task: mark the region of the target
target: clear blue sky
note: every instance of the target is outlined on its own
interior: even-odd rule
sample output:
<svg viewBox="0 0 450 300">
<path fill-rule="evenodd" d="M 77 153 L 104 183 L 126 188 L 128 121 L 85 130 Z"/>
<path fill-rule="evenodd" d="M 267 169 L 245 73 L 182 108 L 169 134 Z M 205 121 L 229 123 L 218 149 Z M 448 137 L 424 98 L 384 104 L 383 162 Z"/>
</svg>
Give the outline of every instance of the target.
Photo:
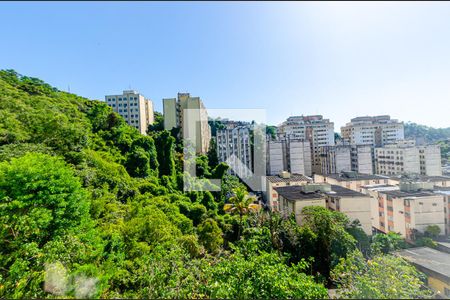
<svg viewBox="0 0 450 300">
<path fill-rule="evenodd" d="M 180 2 L 176 3 L 140 2 L 75 2 L 9 3 L 1 2 L 0 7 L 0 68 L 12 68 L 22 74 L 38 77 L 63 90 L 70 86 L 72 92 L 94 99 L 103 99 L 104 95 L 119 93 L 131 86 L 153 100 L 158 111 L 162 110 L 162 98 L 176 96 L 177 92 L 188 92 L 203 99 L 207 108 L 266 108 L 269 123 L 278 124 L 291 115 L 321 114 L 335 122 L 335 131 L 354 116 L 388 114 L 395 118 L 438 127 L 450 127 L 450 3 L 381 3 L 303 3 L 238 2 L 226 3 Z"/>
</svg>

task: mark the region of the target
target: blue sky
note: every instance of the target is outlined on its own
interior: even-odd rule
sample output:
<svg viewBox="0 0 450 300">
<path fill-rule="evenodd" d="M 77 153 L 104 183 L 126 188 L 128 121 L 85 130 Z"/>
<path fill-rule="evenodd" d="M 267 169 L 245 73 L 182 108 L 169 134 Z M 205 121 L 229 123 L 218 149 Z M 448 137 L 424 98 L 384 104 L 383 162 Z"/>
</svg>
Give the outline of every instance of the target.
<svg viewBox="0 0 450 300">
<path fill-rule="evenodd" d="M 450 127 L 450 3 L 442 2 L 429 3 L 419 2 L 376 3 L 254 2 L 207 3 L 199 2 L 78 2 L 42 3 L 1 2 L 0 7 L 0 69 L 12 68 L 22 74 L 38 77 L 63 90 L 67 90 L 69 85 L 72 92 L 94 99 L 103 99 L 104 95 L 118 93 L 130 87 L 139 91 L 155 102 L 156 110 L 162 111 L 162 98 L 175 97 L 178 92 L 187 92 L 202 98 L 207 108 L 227 108 L 266 109 L 269 124 L 278 124 L 291 115 L 321 114 L 335 122 L 335 131 L 354 116 L 388 114 L 403 121 L 411 121 L 435 127 Z"/>
</svg>

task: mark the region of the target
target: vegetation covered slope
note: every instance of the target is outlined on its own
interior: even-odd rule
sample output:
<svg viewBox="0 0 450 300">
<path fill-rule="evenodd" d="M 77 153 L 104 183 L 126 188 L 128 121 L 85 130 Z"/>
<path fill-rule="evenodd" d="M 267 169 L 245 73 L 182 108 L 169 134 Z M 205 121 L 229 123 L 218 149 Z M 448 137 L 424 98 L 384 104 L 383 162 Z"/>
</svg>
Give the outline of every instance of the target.
<svg viewBox="0 0 450 300">
<path fill-rule="evenodd" d="M 315 207 L 305 210 L 305 224 L 298 226 L 293 219 L 251 209 L 244 187 L 236 178 L 225 174 L 228 166 L 211 161 L 214 153 L 197 158 L 197 174 L 204 178 L 221 178 L 221 192 L 183 192 L 182 142 L 161 128 L 162 116 L 150 127 L 148 136 L 141 135 L 105 104 L 60 91 L 37 79 L 22 76 L 10 70 L 0 72 L 0 298 L 61 297 L 141 298 L 327 298 L 327 287 L 342 282 L 347 297 L 363 297 L 365 292 L 339 274 L 350 274 L 346 262 L 358 253 L 364 253 L 367 258 L 357 260 L 362 266 L 370 255 L 385 255 L 369 249 L 383 249 L 377 241 L 372 245 L 356 223 L 351 223 L 345 215 Z M 400 264 L 405 270 L 398 283 L 414 282 L 402 296 L 419 297 L 426 295 L 417 288 L 417 275 L 398 258 L 391 257 L 390 265 Z M 367 296 L 393 295 L 382 291 Z"/>
</svg>

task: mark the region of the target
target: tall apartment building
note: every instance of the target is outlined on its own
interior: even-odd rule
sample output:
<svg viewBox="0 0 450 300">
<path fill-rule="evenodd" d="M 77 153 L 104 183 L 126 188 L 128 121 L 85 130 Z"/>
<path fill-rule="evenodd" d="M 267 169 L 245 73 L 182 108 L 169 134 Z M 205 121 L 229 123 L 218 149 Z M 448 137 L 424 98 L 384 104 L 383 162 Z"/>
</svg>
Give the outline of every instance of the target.
<svg viewBox="0 0 450 300">
<path fill-rule="evenodd" d="M 309 142 L 301 139 L 293 138 L 280 137 L 276 140 L 267 139 L 266 157 L 267 161 L 267 165 L 266 169 L 268 175 L 276 175 L 283 171 L 289 171 L 290 173 L 301 174 L 308 176 L 311 176 L 312 172 L 311 161 L 311 148 Z"/>
<path fill-rule="evenodd" d="M 114 111 L 121 115 L 126 121 L 129 125 L 134 127 L 139 130 L 140 133 L 146 135 L 148 125 L 153 124 L 154 120 L 153 102 L 149 99 L 145 99 L 145 97 L 137 92 L 132 90 L 125 90 L 122 95 L 110 95 L 105 96 L 105 100 L 108 106 L 112 107 Z"/>
<path fill-rule="evenodd" d="M 381 146 L 396 142 L 404 139 L 404 124 L 398 121 L 399 120 L 392 119 L 387 115 L 383 115 L 381 116 L 367 116 L 354 118 L 345 126 L 341 127 L 341 135 L 343 139 L 353 145 L 366 145 Z"/>
<path fill-rule="evenodd" d="M 217 130 L 216 136 L 217 152 L 219 162 L 227 162 L 231 168 L 230 172 L 242 178 L 250 176 L 253 170 L 252 163 L 252 154 L 250 140 L 250 136 L 251 128 L 248 126 L 233 127 L 225 129 Z"/>
<path fill-rule="evenodd" d="M 404 237 L 408 239 L 414 239 L 414 229 L 423 233 L 429 225 L 436 225 L 441 229 L 441 233 L 446 233 L 447 205 L 445 195 L 433 192 L 433 187 L 432 183 L 416 182 L 406 182 L 400 184 L 399 190 L 383 191 L 378 192 L 378 197 L 376 200 L 378 203 L 378 211 L 372 211 L 372 224 L 377 230 L 385 233 L 392 232 L 400 233 Z"/>
<path fill-rule="evenodd" d="M 414 141 L 402 141 L 387 146 L 375 148 L 374 152 L 375 170 L 377 174 L 389 175 L 406 174 L 418 174 L 432 176 L 438 176 L 442 175 L 440 151 L 439 145 L 434 145 L 416 146 Z"/>
<path fill-rule="evenodd" d="M 344 172 L 353 171 L 360 174 L 373 174 L 373 168 L 372 151 L 371 146 L 362 145 L 358 145 L 338 144 L 340 145 L 319 147 L 319 157 L 321 164 L 321 170 L 320 174 L 326 175 L 327 174 L 334 174 Z"/>
<path fill-rule="evenodd" d="M 208 118 L 207 111 L 203 103 L 199 97 L 191 97 L 189 93 L 178 93 L 177 98 L 171 98 L 163 99 L 164 123 L 164 127 L 167 131 L 177 127 L 181 129 L 180 135 L 185 137 L 185 133 L 192 137 L 195 132 L 196 143 L 196 153 L 205 153 L 208 151 L 211 138 L 211 129 L 208 123 Z M 186 110 L 189 110 L 188 114 L 193 118 L 195 125 L 192 125 L 190 121 L 185 116 Z M 198 123 L 194 121 L 198 119 Z M 190 127 L 184 128 L 187 126 L 192 126 Z"/>
<path fill-rule="evenodd" d="M 287 137 L 308 141 L 310 145 L 311 151 L 312 172 L 317 173 L 321 172 L 320 151 L 319 147 L 330 146 L 334 145 L 334 123 L 327 119 L 323 119 L 323 116 L 319 115 L 314 115 L 312 116 L 293 116 L 289 118 L 279 126 L 279 133 Z"/>
</svg>

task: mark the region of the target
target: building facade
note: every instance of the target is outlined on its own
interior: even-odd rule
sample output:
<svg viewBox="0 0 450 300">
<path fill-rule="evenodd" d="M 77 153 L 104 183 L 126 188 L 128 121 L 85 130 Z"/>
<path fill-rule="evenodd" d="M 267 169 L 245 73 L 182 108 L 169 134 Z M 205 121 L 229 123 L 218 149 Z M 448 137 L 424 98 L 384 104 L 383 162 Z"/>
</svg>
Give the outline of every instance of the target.
<svg viewBox="0 0 450 300">
<path fill-rule="evenodd" d="M 180 136 L 189 139 L 195 137 L 195 151 L 198 153 L 206 153 L 209 148 L 211 137 L 211 129 L 208 123 L 208 118 L 207 111 L 202 101 L 199 97 L 191 97 L 189 93 L 178 93 L 177 98 L 171 98 L 163 99 L 164 123 L 164 128 L 169 131 L 173 128 L 181 128 Z M 190 121 L 186 114 L 192 117 Z"/>
<path fill-rule="evenodd" d="M 241 126 L 239 127 L 234 127 L 225 129 L 217 130 L 216 136 L 217 150 L 217 154 L 219 162 L 226 162 L 231 167 L 230 172 L 235 175 L 239 176 L 241 178 L 251 176 L 253 170 L 252 155 L 250 140 L 250 136 L 251 128 L 248 126 Z"/>
<path fill-rule="evenodd" d="M 343 171 L 351 171 L 352 167 L 351 162 L 351 148 L 348 146 L 326 146 L 319 148 L 319 157 L 321 164 L 321 170 L 320 174 L 332 174 L 339 173 Z"/>
<path fill-rule="evenodd" d="M 400 233 L 402 237 L 410 240 L 414 239 L 414 231 L 416 230 L 423 233 L 429 225 L 437 225 L 443 234 L 446 232 L 446 204 L 444 195 L 433 192 L 433 186 L 428 183 L 405 182 L 400 184 L 399 190 L 383 191 L 378 192 L 378 211 L 372 211 L 372 224 L 377 230 L 385 233 L 392 232 Z"/>
<path fill-rule="evenodd" d="M 287 171 L 291 173 L 302 174 L 308 176 L 312 176 L 311 150 L 310 143 L 307 141 L 295 138 L 281 137 L 276 140 L 267 139 L 266 143 L 266 164 L 267 162 L 266 170 L 268 175 L 276 175 L 283 171 Z"/>
<path fill-rule="evenodd" d="M 404 139 L 404 124 L 398 121 L 399 120 L 392 119 L 387 115 L 383 115 L 381 116 L 367 116 L 354 118 L 345 126 L 341 127 L 341 135 L 343 139 L 353 145 L 364 145 L 381 146 L 396 142 Z"/>
<path fill-rule="evenodd" d="M 112 107 L 114 111 L 122 116 L 130 126 L 132 126 L 139 130 L 140 133 L 146 135 L 148 126 L 154 122 L 154 117 L 153 102 L 149 99 L 145 99 L 145 97 L 137 92 L 132 90 L 125 90 L 122 95 L 110 95 L 105 96 L 105 100 L 108 106 Z"/>
<path fill-rule="evenodd" d="M 438 176 L 442 175 L 440 149 L 439 145 L 434 145 L 416 146 L 414 141 L 401 141 L 394 144 L 387 145 L 383 147 L 378 147 L 374 149 L 375 172 L 378 174 L 388 175 L 407 174 L 418 174 L 432 176 Z"/>
<path fill-rule="evenodd" d="M 335 144 L 334 137 L 334 123 L 320 115 L 314 115 L 312 116 L 293 116 L 289 118 L 279 126 L 278 130 L 280 135 L 309 142 L 310 146 L 312 170 L 313 173 L 321 173 L 320 151 L 320 147 L 328 146 L 332 146 Z"/>
</svg>

